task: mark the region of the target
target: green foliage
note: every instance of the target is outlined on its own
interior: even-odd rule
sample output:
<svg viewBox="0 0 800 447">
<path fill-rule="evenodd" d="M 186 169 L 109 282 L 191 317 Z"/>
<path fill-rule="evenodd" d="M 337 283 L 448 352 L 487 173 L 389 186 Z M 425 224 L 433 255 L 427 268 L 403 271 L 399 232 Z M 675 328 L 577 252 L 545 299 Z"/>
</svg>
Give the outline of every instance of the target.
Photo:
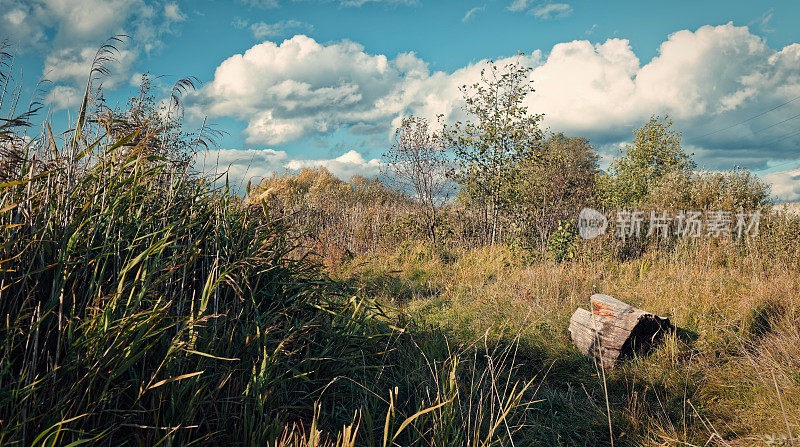
<svg viewBox="0 0 800 447">
<path fill-rule="evenodd" d="M 640 128 L 634 131 L 633 145 L 627 145 L 623 151 L 623 156 L 612 163 L 608 174 L 601 174 L 597 181 L 599 198 L 602 205 L 613 208 L 622 208 L 635 206 L 643 202 L 651 190 L 659 185 L 664 176 L 673 172 L 691 173 L 695 166 L 689 155 L 683 152 L 680 141 L 681 134 L 672 127 L 674 123 L 668 117 L 662 118 L 654 116 Z"/>
<path fill-rule="evenodd" d="M 513 197 L 509 196 L 510 187 L 519 175 L 519 161 L 535 156 L 541 151 L 542 132 L 538 127 L 543 115 L 528 113 L 527 107 L 523 105 L 526 96 L 533 91 L 528 75 L 531 69 L 516 63 L 500 68 L 490 61 L 490 68 L 481 70 L 481 81 L 469 86 L 462 86 L 462 91 L 466 104 L 466 110 L 476 121 L 458 122 L 450 126 L 446 125 L 443 134 L 448 144 L 455 152 L 459 169 L 454 173 L 469 203 L 486 205 L 490 220 L 492 245 L 497 237 L 499 214 L 513 206 Z"/>
<path fill-rule="evenodd" d="M 574 219 L 570 221 L 561 221 L 555 231 L 550 237 L 547 243 L 547 250 L 552 259 L 557 262 L 561 262 L 573 259 L 575 257 L 578 243 L 578 234 Z"/>
<path fill-rule="evenodd" d="M 561 133 L 552 134 L 543 142 L 540 153 L 527 157 L 519 162 L 519 174 L 516 180 L 510 187 L 510 194 L 513 198 L 511 210 L 519 231 L 529 247 L 542 246 L 561 222 L 576 217 L 581 208 L 592 201 L 595 177 L 597 170 L 597 156 L 594 149 L 585 138 L 568 137 Z"/>
</svg>

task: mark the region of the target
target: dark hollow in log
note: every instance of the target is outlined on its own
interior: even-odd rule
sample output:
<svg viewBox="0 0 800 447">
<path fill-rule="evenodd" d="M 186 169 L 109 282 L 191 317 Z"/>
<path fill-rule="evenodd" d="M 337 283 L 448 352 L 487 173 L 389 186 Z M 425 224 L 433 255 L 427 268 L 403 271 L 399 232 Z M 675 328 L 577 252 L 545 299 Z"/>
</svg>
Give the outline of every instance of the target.
<svg viewBox="0 0 800 447">
<path fill-rule="evenodd" d="M 604 367 L 612 367 L 620 360 L 634 355 L 641 356 L 647 354 L 651 348 L 660 342 L 666 333 L 674 329 L 669 320 L 631 306 L 608 295 L 596 294 L 590 298 L 592 312 L 578 308 L 570 319 L 569 331 L 575 344 L 584 355 L 593 356 L 602 362 Z"/>
</svg>

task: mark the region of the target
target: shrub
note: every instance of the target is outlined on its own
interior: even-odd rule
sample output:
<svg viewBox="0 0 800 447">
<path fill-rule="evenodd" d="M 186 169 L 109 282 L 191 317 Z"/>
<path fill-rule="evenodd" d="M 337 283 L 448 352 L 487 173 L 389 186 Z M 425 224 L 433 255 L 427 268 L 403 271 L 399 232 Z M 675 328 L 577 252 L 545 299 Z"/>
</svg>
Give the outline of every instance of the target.
<svg viewBox="0 0 800 447">
<path fill-rule="evenodd" d="M 551 236 L 548 241 L 547 250 L 550 255 L 556 262 L 560 262 L 573 259 L 576 253 L 576 248 L 578 236 L 577 229 L 574 221 L 561 221 L 556 230 Z"/>
<path fill-rule="evenodd" d="M 735 212 L 742 210 L 767 212 L 769 201 L 769 186 L 745 169 L 735 169 L 727 172 L 707 172 L 689 173 L 678 171 L 667 174 L 659 185 L 654 188 L 647 197 L 647 206 L 654 209 L 677 210 L 721 210 Z"/>
</svg>

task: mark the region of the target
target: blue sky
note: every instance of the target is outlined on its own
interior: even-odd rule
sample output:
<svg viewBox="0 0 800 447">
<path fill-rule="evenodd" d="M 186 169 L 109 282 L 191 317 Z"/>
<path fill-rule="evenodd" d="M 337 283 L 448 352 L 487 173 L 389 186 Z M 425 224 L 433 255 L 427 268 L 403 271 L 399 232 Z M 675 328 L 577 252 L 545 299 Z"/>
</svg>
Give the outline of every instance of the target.
<svg viewBox="0 0 800 447">
<path fill-rule="evenodd" d="M 341 176 L 377 173 L 380 158 L 401 115 L 413 114 L 431 118 L 441 113 L 451 120 L 463 118 L 458 86 L 475 78 L 485 59 L 512 61 L 520 51 L 527 54 L 521 60 L 532 67 L 535 92 L 528 101 L 531 111 L 544 114 L 548 128 L 590 138 L 607 164 L 650 114 L 670 114 L 684 134 L 683 143 L 705 169 L 727 169 L 738 165 L 752 169 L 772 183 L 775 196 L 783 200 L 800 200 L 800 133 L 800 68 L 799 2 L 674 1 L 670 2 L 617 1 L 613 2 L 506 0 L 439 1 L 429 0 L 248 0 L 237 1 L 53 0 L 0 0 L 0 36 L 10 39 L 28 96 L 40 78 L 53 80 L 45 97 L 51 113 L 59 119 L 77 104 L 93 52 L 106 37 L 121 32 L 131 36 L 103 84 L 107 99 L 121 104 L 134 91 L 141 72 L 157 74 L 164 89 L 181 76 L 195 75 L 205 85 L 185 99 L 187 126 L 198 127 L 204 118 L 227 132 L 219 151 L 204 156 L 230 168 L 239 179 L 304 166 L 325 166 Z"/>
</svg>

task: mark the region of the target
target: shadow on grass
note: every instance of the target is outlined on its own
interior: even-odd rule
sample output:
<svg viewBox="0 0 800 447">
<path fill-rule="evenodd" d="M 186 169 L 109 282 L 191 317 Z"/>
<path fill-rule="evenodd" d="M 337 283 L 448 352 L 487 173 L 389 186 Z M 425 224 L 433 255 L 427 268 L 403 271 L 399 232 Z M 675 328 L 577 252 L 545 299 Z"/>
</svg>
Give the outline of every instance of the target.
<svg viewBox="0 0 800 447">
<path fill-rule="evenodd" d="M 688 345 L 693 345 L 699 338 L 699 334 L 696 332 L 688 329 L 682 328 L 675 326 L 675 333 L 678 339 Z"/>
<path fill-rule="evenodd" d="M 459 427 L 471 420 L 490 420 L 497 403 L 486 400 L 486 396 L 507 392 L 516 384 L 531 383 L 521 404 L 508 414 L 506 434 L 517 445 L 565 445 L 610 446 L 608 415 L 606 409 L 606 390 L 611 411 L 611 427 L 616 445 L 638 445 L 650 426 L 676 426 L 687 421 L 689 425 L 698 425 L 699 421 L 687 415 L 684 403 L 691 386 L 678 389 L 648 378 L 648 372 L 634 360 L 626 361 L 613 371 L 605 371 L 606 386 L 595 362 L 579 353 L 572 345 L 566 328 L 527 328 L 525 335 L 475 334 L 457 325 L 440 321 L 436 324 L 408 322 L 408 315 L 401 313 L 395 317 L 406 330 L 389 344 L 374 349 L 387 348 L 378 362 L 364 367 L 376 369 L 376 375 L 363 375 L 359 381 L 340 382 L 341 389 L 331 394 L 359 396 L 352 404 L 367 405 L 375 424 L 380 425 L 388 408 L 386 401 L 375 397 L 386 395 L 388 389 L 397 389 L 396 403 L 399 414 L 409 415 L 436 404 L 432 396 L 447 396 L 448 373 L 453 372 L 459 391 L 458 420 L 450 420 L 446 425 Z M 384 302 L 399 306 L 416 299 L 435 297 L 437 292 L 390 273 L 364 274 L 344 281 L 358 293 L 378 297 Z M 691 349 L 698 337 L 698 333 L 676 327 L 676 336 L 686 349 Z M 490 374 L 490 381 L 476 385 L 476 378 Z M 426 445 L 418 439 L 407 438 L 409 445 Z M 376 436 L 381 427 L 373 426 L 370 436 Z M 342 401 L 335 399 L 327 404 L 341 406 Z M 438 438 L 438 443 L 455 440 Z M 320 401 L 324 403 L 329 400 L 323 395 Z M 658 364 L 658 373 L 666 371 Z"/>
<path fill-rule="evenodd" d="M 431 298 L 439 293 L 437 289 L 426 284 L 411 280 L 402 278 L 390 272 L 363 272 L 344 280 L 344 284 L 354 293 L 374 298 L 389 304 L 400 307 L 414 300 Z"/>
</svg>

